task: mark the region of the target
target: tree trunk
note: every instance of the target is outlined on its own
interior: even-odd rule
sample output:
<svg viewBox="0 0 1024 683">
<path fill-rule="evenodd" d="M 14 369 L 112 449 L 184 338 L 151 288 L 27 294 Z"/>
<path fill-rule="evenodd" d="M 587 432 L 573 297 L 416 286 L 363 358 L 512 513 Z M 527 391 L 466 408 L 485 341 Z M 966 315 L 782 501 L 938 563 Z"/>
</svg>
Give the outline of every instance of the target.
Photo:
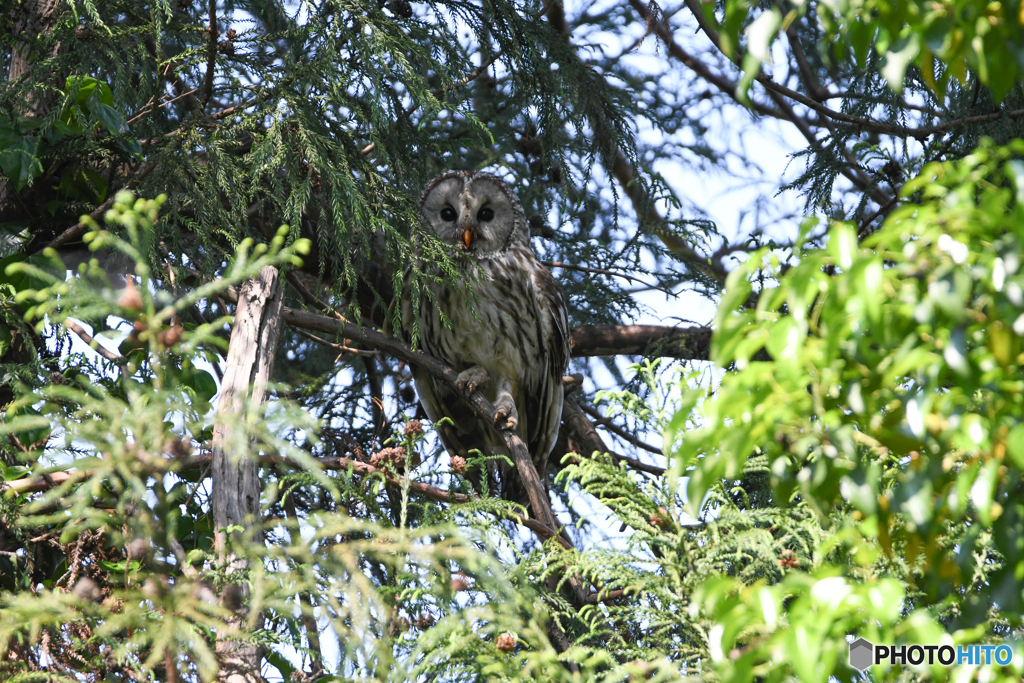
<svg viewBox="0 0 1024 683">
<path fill-rule="evenodd" d="M 283 322 L 281 314 L 283 295 L 278 269 L 268 266 L 242 286 L 231 337 L 213 437 L 211 505 L 214 519 L 216 549 L 229 572 L 244 572 L 250 566 L 247 559 L 228 551 L 226 527 L 243 527 L 244 533 L 234 532 L 233 537 L 255 544 L 262 542 L 260 502 L 261 485 L 258 476 L 258 461 L 250 451 L 250 442 L 245 424 L 248 415 L 258 415 L 266 394 Z M 245 581 L 227 586 L 221 600 L 238 615 L 228 623 L 227 631 L 218 637 L 217 647 L 221 668 L 218 680 L 222 683 L 256 683 L 261 681 L 262 649 L 241 639 L 245 618 L 243 608 L 249 590 Z"/>
<path fill-rule="evenodd" d="M 53 27 L 58 9 L 62 4 L 59 0 L 26 0 L 20 3 L 11 3 L 5 16 L 0 15 L 0 20 L 5 19 L 11 23 L 13 34 L 22 38 L 10 46 L 10 61 L 7 76 L 8 83 L 12 83 L 23 76 L 30 70 L 34 56 L 32 50 L 38 36 L 48 34 Z M 20 116 L 40 117 L 48 113 L 50 98 L 38 91 L 27 98 L 17 112 Z M 0 216 L 14 197 L 15 187 L 0 173 Z"/>
<path fill-rule="evenodd" d="M 11 57 L 8 74 L 8 81 L 15 81 L 28 71 L 32 63 L 31 49 L 38 35 L 47 33 L 54 23 L 56 11 L 61 4 L 60 0 L 27 0 L 11 7 L 9 16 L 13 29 L 13 33 L 23 38 L 11 47 Z M 33 114 L 39 114 L 33 110 Z"/>
</svg>

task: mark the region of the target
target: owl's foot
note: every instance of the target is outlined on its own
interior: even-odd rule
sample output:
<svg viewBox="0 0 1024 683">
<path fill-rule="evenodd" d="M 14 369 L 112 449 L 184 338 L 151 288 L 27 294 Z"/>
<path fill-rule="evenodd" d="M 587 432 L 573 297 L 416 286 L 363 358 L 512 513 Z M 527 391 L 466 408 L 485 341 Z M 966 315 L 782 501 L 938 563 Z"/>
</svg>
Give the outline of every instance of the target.
<svg viewBox="0 0 1024 683">
<path fill-rule="evenodd" d="M 491 380 L 489 375 L 486 370 L 479 366 L 475 366 L 461 372 L 458 376 L 457 383 L 460 390 L 464 392 L 466 396 L 470 396 L 476 391 L 484 387 L 489 384 Z"/>
<path fill-rule="evenodd" d="M 512 396 L 508 393 L 500 393 L 495 402 L 496 411 L 494 417 L 495 426 L 499 429 L 515 429 L 518 424 L 518 413 Z"/>
</svg>

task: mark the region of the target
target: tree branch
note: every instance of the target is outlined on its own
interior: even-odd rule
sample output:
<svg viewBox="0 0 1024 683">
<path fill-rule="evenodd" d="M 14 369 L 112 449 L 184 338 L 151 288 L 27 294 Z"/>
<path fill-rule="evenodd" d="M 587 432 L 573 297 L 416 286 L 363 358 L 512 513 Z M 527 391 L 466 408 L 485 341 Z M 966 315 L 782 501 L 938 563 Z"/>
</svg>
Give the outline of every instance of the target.
<svg viewBox="0 0 1024 683">
<path fill-rule="evenodd" d="M 458 373 L 431 356 L 416 350 L 396 338 L 387 336 L 380 332 L 318 314 L 285 308 L 282 313 L 285 321 L 309 329 L 315 329 L 335 334 L 364 343 L 423 370 L 458 394 L 463 394 L 458 385 Z M 547 493 L 525 444 L 515 429 L 500 429 L 494 427 L 507 448 L 526 491 L 535 515 L 545 524 L 554 529 L 561 528 L 554 516 Z M 465 399 L 477 415 L 491 425 L 497 411 L 481 392 L 475 392 Z"/>
<path fill-rule="evenodd" d="M 805 138 L 813 149 L 821 151 L 821 144 L 809 122 L 794 111 L 790 103 L 783 99 L 792 93 L 801 102 L 822 114 L 826 112 L 840 114 L 796 92 L 778 85 L 766 75 L 760 74 L 757 81 L 768 90 L 768 95 L 776 105 L 777 109 L 767 110 L 756 104 L 749 105 L 756 111 L 792 123 Z M 654 23 L 654 31 L 668 49 L 669 55 L 681 62 L 700 76 L 725 92 L 738 101 L 735 91 L 736 86 L 726 79 L 713 74 L 705 65 L 683 50 L 675 41 L 669 26 L 660 21 Z M 876 187 L 872 187 L 870 178 L 866 177 L 848 151 L 843 148 L 843 157 L 848 164 L 839 171 L 860 190 L 871 193 L 873 199 L 880 204 L 885 204 L 889 198 Z M 698 0 L 685 0 L 700 27 L 718 50 L 722 52 L 717 32 L 706 19 Z M 666 244 L 671 251 L 685 260 L 704 263 L 705 259 L 684 244 L 672 245 Z M 651 19 L 648 7 L 639 0 L 628 0 L 631 5 L 650 27 Z M 722 281 L 726 274 L 720 264 L 712 263 L 707 269 Z M 841 114 L 853 123 L 875 125 L 874 121 L 858 119 Z"/>
<path fill-rule="evenodd" d="M 652 446 L 632 435 L 627 431 L 619 427 L 603 416 L 596 408 L 579 402 L 579 408 L 585 413 L 598 420 L 608 420 L 602 423 L 601 426 L 636 447 L 659 456 L 663 455 L 662 450 Z"/>
<path fill-rule="evenodd" d="M 622 278 L 629 282 L 642 285 L 649 289 L 657 290 L 669 295 L 673 293 L 658 285 L 648 283 L 629 274 L 607 269 L 589 267 L 561 262 L 543 261 L 541 263 L 550 268 L 558 268 L 580 272 L 605 275 Z"/>
<path fill-rule="evenodd" d="M 64 325 L 80 338 L 92 349 L 108 360 L 113 361 L 121 360 L 122 356 L 104 347 L 95 341 L 94 337 L 87 332 L 84 328 L 71 319 L 64 319 Z"/>
<path fill-rule="evenodd" d="M 19 494 L 46 491 L 69 480 L 80 481 L 92 476 L 94 470 L 67 470 L 0 483 L 0 494 Z M 380 475 L 390 484 L 401 487 L 405 484 L 404 477 L 395 474 L 384 468 L 378 468 L 358 460 L 344 457 L 323 457 L 315 460 L 324 470 L 341 471 L 349 470 L 362 477 Z M 495 514 L 528 528 L 544 541 L 556 539 L 563 548 L 571 549 L 572 545 L 553 528 L 535 519 L 531 519 L 511 511 L 490 511 Z M 465 494 L 447 490 L 418 481 L 408 480 L 409 491 L 431 499 L 452 504 L 465 504 L 477 499 Z M 201 469 L 209 467 L 212 462 L 212 454 L 203 454 L 174 459 L 172 469 L 176 471 Z M 263 466 L 280 465 L 297 468 L 296 463 L 277 455 L 263 455 L 258 460 Z"/>
<path fill-rule="evenodd" d="M 694 360 L 709 360 L 711 329 L 704 327 L 679 327 L 652 325 L 596 325 L 575 327 L 570 331 L 572 356 L 577 358 L 601 356 L 657 354 L 666 357 Z M 283 312 L 284 320 L 293 327 L 318 331 L 348 339 L 362 340 L 347 333 L 349 329 L 363 329 L 352 324 L 307 289 L 293 272 L 288 272 L 286 278 L 306 303 L 329 313 L 328 315 L 284 307 Z M 387 353 L 388 349 L 376 346 L 371 342 L 363 342 Z M 380 335 L 382 339 L 396 341 L 391 337 Z M 231 291 L 230 296 L 237 298 L 237 292 Z"/>
<path fill-rule="evenodd" d="M 596 325 L 575 327 L 571 331 L 572 357 L 584 357 L 623 355 L 656 355 L 693 360 L 709 360 L 712 329 L 704 327 L 677 327 L 653 325 Z"/>
<path fill-rule="evenodd" d="M 209 101 L 212 95 L 217 48 L 217 41 L 218 35 L 216 11 L 216 0 L 209 0 L 209 16 L 210 20 L 209 29 L 209 39 L 207 49 L 207 65 L 203 93 L 203 102 L 204 108 Z"/>
<path fill-rule="evenodd" d="M 609 449 L 591 421 L 587 417 L 577 403 L 572 398 L 566 398 L 563 407 L 563 420 L 570 433 L 575 433 L 580 440 L 580 445 L 587 453 L 579 453 L 587 458 L 594 452 L 610 454 L 615 462 L 624 462 L 632 468 L 659 477 L 665 475 L 666 469 L 644 463 L 637 459 L 615 453 Z"/>
</svg>

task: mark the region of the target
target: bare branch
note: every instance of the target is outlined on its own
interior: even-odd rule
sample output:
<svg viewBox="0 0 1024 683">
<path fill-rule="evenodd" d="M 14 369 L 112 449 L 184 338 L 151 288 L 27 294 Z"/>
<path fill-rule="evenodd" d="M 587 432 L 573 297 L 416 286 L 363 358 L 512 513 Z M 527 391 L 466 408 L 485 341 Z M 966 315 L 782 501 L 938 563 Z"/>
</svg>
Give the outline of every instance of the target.
<svg viewBox="0 0 1024 683">
<path fill-rule="evenodd" d="M 109 350 L 98 343 L 93 336 L 88 333 L 84 328 L 73 320 L 69 319 L 65 319 L 64 323 L 65 327 L 74 333 L 95 351 L 105 358 L 111 361 L 117 361 L 122 359 L 121 355 Z"/>
<path fill-rule="evenodd" d="M 828 98 L 829 94 L 826 89 L 822 88 L 804 52 L 796 31 L 796 23 L 794 22 L 787 27 L 785 32 L 801 77 L 805 87 L 815 100 L 822 101 Z"/>
<path fill-rule="evenodd" d="M 204 107 L 209 101 L 212 94 L 217 48 L 217 41 L 218 35 L 216 9 L 216 0 L 209 0 L 209 15 L 210 19 L 209 28 L 209 37 L 207 49 L 207 65 L 204 84 L 203 101 Z"/>
<path fill-rule="evenodd" d="M 577 403 L 572 399 L 566 398 L 563 407 L 563 420 L 567 429 L 579 437 L 583 449 L 588 452 L 580 454 L 588 456 L 594 452 L 610 454 L 615 462 L 624 462 L 631 468 L 659 477 L 665 475 L 666 469 L 661 467 L 650 465 L 637 459 L 615 453 L 609 449 L 591 421 L 587 417 Z"/>
<path fill-rule="evenodd" d="M 90 470 L 71 470 L 43 474 L 0 483 L 0 493 L 7 495 L 16 495 L 46 491 L 70 480 L 77 481 L 87 478 L 92 475 Z"/>
<path fill-rule="evenodd" d="M 636 447 L 649 452 L 660 456 L 663 455 L 662 450 L 650 445 L 634 436 L 624 429 L 619 427 L 606 418 L 594 407 L 579 402 L 579 408 L 592 417 L 599 420 L 607 420 L 599 425 Z"/>
<path fill-rule="evenodd" d="M 628 274 L 612 270 L 582 266 L 560 262 L 542 261 L 543 264 L 550 268 L 559 268 L 595 274 L 601 274 L 625 279 L 629 282 L 643 285 L 648 289 L 652 289 L 660 291 L 671 296 L 671 292 L 655 284 L 651 284 L 633 276 Z"/>
<path fill-rule="evenodd" d="M 289 326 L 299 335 L 316 343 L 338 351 L 344 354 L 352 354 L 362 356 L 374 357 L 378 355 L 376 351 L 372 351 L 353 348 L 342 344 L 337 344 L 323 339 L 296 327 Z"/>
<path fill-rule="evenodd" d="M 620 355 L 641 355 L 648 354 L 692 360 L 708 360 L 710 356 L 710 342 L 712 329 L 704 327 L 677 327 L 653 325 L 596 325 L 575 327 L 571 331 L 572 357 L 586 357 Z"/>
<path fill-rule="evenodd" d="M 756 103 L 750 105 L 754 110 L 793 123 L 814 150 L 821 151 L 821 144 L 809 121 L 797 114 L 785 98 L 791 93 L 798 96 L 801 102 L 814 104 L 818 109 L 831 110 L 787 88 L 783 89 L 763 73 L 757 79 L 768 91 L 768 95 L 778 107 L 770 112 L 763 112 Z M 734 83 L 713 74 L 706 66 L 683 50 L 675 41 L 670 28 L 663 21 L 655 24 L 657 35 L 667 47 L 670 55 L 738 101 Z M 853 156 L 844 147 L 843 156 L 847 163 L 840 172 L 859 189 L 872 194 L 872 198 L 880 204 L 885 204 L 889 199 L 862 171 Z M 721 51 L 718 34 L 706 19 L 699 3 L 695 0 L 685 0 L 701 28 L 717 48 Z M 677 243 L 665 244 L 673 253 L 685 261 L 704 264 L 707 260 L 676 237 Z M 648 8 L 639 0 L 629 0 L 630 4 L 646 22 L 648 18 Z M 718 264 L 712 263 L 706 269 L 721 281 L 727 275 Z M 869 125 L 876 122 L 865 120 Z"/>
<path fill-rule="evenodd" d="M 155 106 L 152 106 L 152 101 L 137 114 L 125 123 L 129 125 L 155 110 L 169 105 L 181 99 L 195 94 L 199 89 L 193 89 Z"/>
</svg>

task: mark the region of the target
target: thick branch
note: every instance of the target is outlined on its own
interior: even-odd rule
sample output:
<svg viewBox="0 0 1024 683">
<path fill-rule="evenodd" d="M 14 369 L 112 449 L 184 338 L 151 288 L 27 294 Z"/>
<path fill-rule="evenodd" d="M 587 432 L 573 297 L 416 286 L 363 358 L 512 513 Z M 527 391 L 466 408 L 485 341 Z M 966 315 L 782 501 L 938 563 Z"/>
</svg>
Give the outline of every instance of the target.
<svg viewBox="0 0 1024 683">
<path fill-rule="evenodd" d="M 204 105 L 209 102 L 212 94 L 217 48 L 217 41 L 218 35 L 216 9 L 216 0 L 210 0 L 209 5 L 209 33 L 207 49 L 207 65 L 204 84 L 203 101 Z"/>
<path fill-rule="evenodd" d="M 93 474 L 91 470 L 68 470 L 27 477 L 6 482 L 0 482 L 0 493 L 18 495 L 46 491 L 62 484 L 69 480 L 78 481 L 87 478 Z"/>
<path fill-rule="evenodd" d="M 95 351 L 108 360 L 113 361 L 119 361 L 122 357 L 117 353 L 109 350 L 98 343 L 93 336 L 88 333 L 81 325 L 70 319 L 66 319 L 63 324 L 80 338 Z"/>
<path fill-rule="evenodd" d="M 248 458 L 248 435 L 239 429 L 247 412 L 260 412 L 267 391 L 282 327 L 281 311 L 283 294 L 278 268 L 267 266 L 242 286 L 231 336 L 212 440 L 211 471 L 212 487 L 211 508 L 214 524 L 216 550 L 231 572 L 247 569 L 248 562 L 231 554 L 227 546 L 227 528 L 239 526 L 251 530 L 253 541 L 258 543 L 263 541 L 260 501 L 261 486 L 257 463 Z M 258 682 L 263 653 L 259 646 L 218 633 L 216 647 L 221 666 L 217 679 L 221 683 L 254 683 Z M 236 615 L 229 623 L 229 629 L 241 627 L 241 617 Z M 242 584 L 235 584 L 244 597 L 248 589 Z"/>
<path fill-rule="evenodd" d="M 576 358 L 621 355 L 654 355 L 693 360 L 708 360 L 712 329 L 703 327 L 679 327 L 652 325 L 596 325 L 575 327 L 571 331 L 572 356 Z M 284 320 L 293 327 L 318 331 L 358 341 L 408 362 L 413 362 L 403 354 L 414 353 L 411 348 L 394 338 L 323 314 L 284 307 L 282 313 Z M 420 355 L 439 365 L 436 360 L 424 354 Z M 403 349 L 400 353 L 394 352 L 399 346 Z"/>
<path fill-rule="evenodd" d="M 462 393 L 458 386 L 458 373 L 431 356 L 413 349 L 402 341 L 377 331 L 318 314 L 285 308 L 282 315 L 287 323 L 308 329 L 314 329 L 343 336 L 344 338 L 359 341 L 428 372 L 431 376 L 447 385 L 455 392 Z M 525 444 L 515 429 L 496 429 L 511 456 L 535 514 L 541 522 L 554 529 L 560 526 L 554 516 L 546 491 Z M 474 412 L 488 423 L 492 423 L 497 409 L 479 392 L 475 392 L 466 399 Z"/>
<path fill-rule="evenodd" d="M 694 360 L 708 360 L 712 330 L 705 327 L 677 327 L 653 325 L 596 325 L 575 327 L 571 331 L 572 357 L 586 357 L 620 355 L 654 355 Z"/>
</svg>

